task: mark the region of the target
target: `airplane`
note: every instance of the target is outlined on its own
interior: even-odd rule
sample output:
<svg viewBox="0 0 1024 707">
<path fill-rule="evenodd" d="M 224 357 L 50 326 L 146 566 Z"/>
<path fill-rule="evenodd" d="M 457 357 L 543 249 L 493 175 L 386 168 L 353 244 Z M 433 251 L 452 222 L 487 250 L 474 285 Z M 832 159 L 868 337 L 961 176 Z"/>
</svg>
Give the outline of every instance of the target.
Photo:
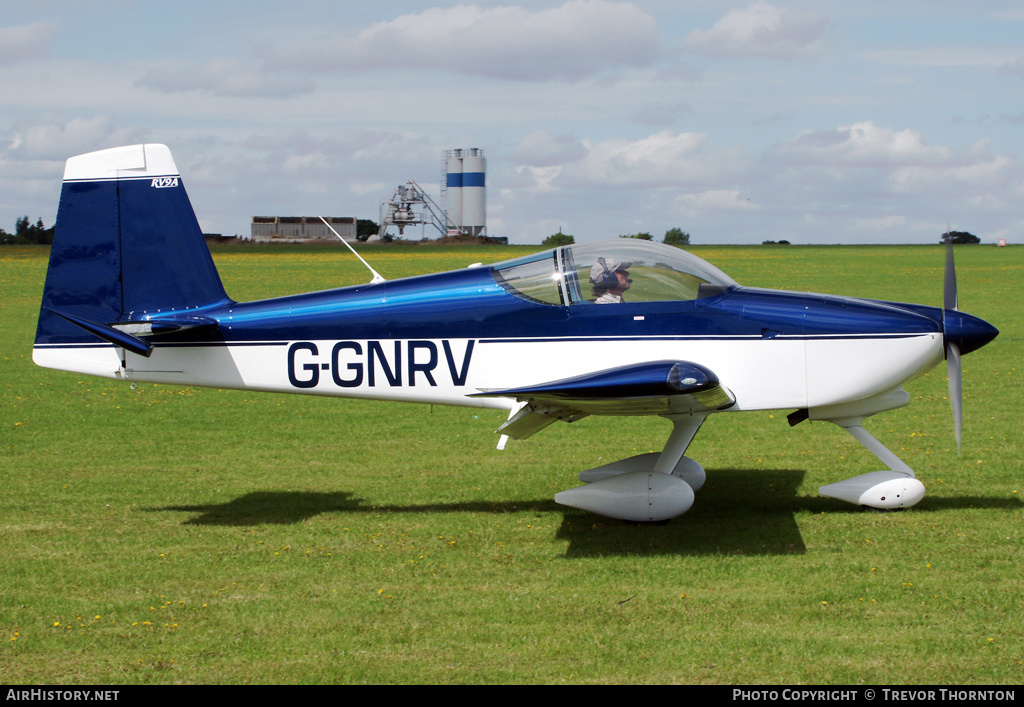
<svg viewBox="0 0 1024 707">
<path fill-rule="evenodd" d="M 783 410 L 793 425 L 807 419 L 831 422 L 846 430 L 888 468 L 820 487 L 821 495 L 876 509 L 905 509 L 921 501 L 926 490 L 911 468 L 862 427 L 865 418 L 909 404 L 903 385 L 946 360 L 958 449 L 961 436 L 961 356 L 983 347 L 999 333 L 990 323 L 958 311 L 952 248 L 947 251 L 943 307 L 744 287 L 699 257 L 672 246 L 630 239 L 564 246 L 490 265 L 387 281 L 376 274 L 369 284 L 249 302 L 235 302 L 226 294 L 168 147 L 146 144 L 103 150 L 68 158 L 32 356 L 37 365 L 119 380 L 489 408 L 508 411 L 498 447 L 509 438 L 525 439 L 557 421 L 571 423 L 591 415 L 659 415 L 673 423 L 663 451 L 629 457 L 579 473 L 582 485 L 554 495 L 559 504 L 630 522 L 661 522 L 687 512 L 707 477 L 702 465 L 684 454 L 706 418 L 714 413 Z"/>
</svg>

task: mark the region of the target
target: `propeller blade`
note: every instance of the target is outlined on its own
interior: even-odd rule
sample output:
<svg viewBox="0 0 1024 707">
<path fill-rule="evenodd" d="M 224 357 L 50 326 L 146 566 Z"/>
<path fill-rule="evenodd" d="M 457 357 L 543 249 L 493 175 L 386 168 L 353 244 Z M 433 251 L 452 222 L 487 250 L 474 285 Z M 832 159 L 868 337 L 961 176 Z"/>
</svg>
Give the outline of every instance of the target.
<svg viewBox="0 0 1024 707">
<path fill-rule="evenodd" d="M 943 299 L 943 330 L 947 368 L 949 398 L 952 410 L 955 436 L 959 456 L 961 452 L 962 428 L 962 387 L 961 354 L 958 345 L 946 340 L 947 328 L 947 313 L 958 309 L 958 298 L 954 258 L 951 233 L 947 232 L 947 241 Z"/>
<path fill-rule="evenodd" d="M 946 346 L 947 371 L 950 402 L 952 409 L 955 437 L 959 456 L 961 452 L 962 426 L 962 390 L 961 367 L 961 356 L 958 346 L 949 342 Z"/>
</svg>

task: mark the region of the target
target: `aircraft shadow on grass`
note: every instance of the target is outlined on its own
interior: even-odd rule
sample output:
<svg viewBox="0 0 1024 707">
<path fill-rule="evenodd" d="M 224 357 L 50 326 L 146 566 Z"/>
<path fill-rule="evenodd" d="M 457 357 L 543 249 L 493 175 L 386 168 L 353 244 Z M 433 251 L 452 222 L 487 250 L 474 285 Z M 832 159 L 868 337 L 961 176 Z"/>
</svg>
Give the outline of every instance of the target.
<svg viewBox="0 0 1024 707">
<path fill-rule="evenodd" d="M 721 469 L 708 474 L 708 483 L 699 492 L 701 501 L 688 513 L 663 524 L 633 524 L 574 509 L 567 509 L 551 500 L 481 501 L 403 505 L 374 504 L 347 491 L 329 492 L 266 491 L 247 494 L 225 503 L 167 506 L 147 510 L 198 513 L 183 523 L 190 526 L 248 526 L 296 524 L 321 513 L 443 513 L 462 512 L 503 514 L 528 512 L 563 513 L 557 537 L 569 541 L 567 557 L 618 554 L 801 554 L 807 551 L 796 518 L 798 512 L 858 513 L 866 511 L 829 498 L 797 495 L 806 473 L 799 469 Z M 968 497 L 947 498 L 931 496 L 910 512 L 972 508 L 1020 509 L 1023 504 L 1019 499 Z"/>
<path fill-rule="evenodd" d="M 183 522 L 187 525 L 238 526 L 298 523 L 321 514 L 340 513 L 481 513 L 498 515 L 520 513 L 560 513 L 564 516 L 556 537 L 571 541 L 565 556 L 576 557 L 625 554 L 642 555 L 674 554 L 753 555 L 803 554 L 806 550 L 796 519 L 796 513 L 862 513 L 866 511 L 829 498 L 797 495 L 806 473 L 801 470 L 761 470 L 729 469 L 713 471 L 699 493 L 702 501 L 682 517 L 656 524 L 634 524 L 563 507 L 551 500 L 476 501 L 411 505 L 389 505 L 370 502 L 346 491 L 326 492 L 265 491 L 246 494 L 226 503 L 148 508 L 154 512 L 172 511 L 199 514 Z M 1024 504 L 1017 498 L 970 497 L 947 498 L 930 496 L 911 513 L 956 509 L 1020 509 Z"/>
</svg>

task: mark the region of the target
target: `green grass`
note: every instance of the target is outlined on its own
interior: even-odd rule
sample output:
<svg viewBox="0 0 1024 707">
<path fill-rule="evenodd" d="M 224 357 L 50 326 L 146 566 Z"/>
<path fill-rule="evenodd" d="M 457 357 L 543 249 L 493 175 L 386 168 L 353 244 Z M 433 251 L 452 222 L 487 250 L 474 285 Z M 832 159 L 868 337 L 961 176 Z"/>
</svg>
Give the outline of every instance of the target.
<svg viewBox="0 0 1024 707">
<path fill-rule="evenodd" d="M 957 248 L 961 307 L 1001 328 L 997 341 L 965 358 L 965 452 L 956 457 L 942 369 L 909 384 L 911 406 L 870 419 L 869 428 L 913 467 L 929 489 L 924 502 L 904 513 L 873 513 L 816 495 L 818 486 L 879 468 L 879 462 L 840 429 L 816 422 L 789 428 L 783 414 L 718 415 L 709 420 L 689 451 L 709 472 L 691 512 L 664 525 L 636 526 L 560 507 L 551 498 L 575 484 L 578 470 L 663 446 L 670 425 L 659 419 L 589 418 L 495 450 L 499 412 L 150 385 L 129 385 L 34 367 L 30 353 L 48 251 L 32 247 L 0 249 L 0 446 L 0 558 L 0 682 L 6 683 L 832 683 L 1020 683 L 1024 677 L 1024 602 L 1020 419 L 1024 329 L 1016 292 L 1024 280 L 1024 248 Z M 940 247 L 795 247 L 694 247 L 742 284 L 940 304 L 943 254 Z M 214 250 L 227 290 L 238 300 L 366 282 L 363 267 L 338 248 L 277 247 Z M 525 248 L 365 248 L 370 264 L 389 278 L 518 256 Z"/>
</svg>

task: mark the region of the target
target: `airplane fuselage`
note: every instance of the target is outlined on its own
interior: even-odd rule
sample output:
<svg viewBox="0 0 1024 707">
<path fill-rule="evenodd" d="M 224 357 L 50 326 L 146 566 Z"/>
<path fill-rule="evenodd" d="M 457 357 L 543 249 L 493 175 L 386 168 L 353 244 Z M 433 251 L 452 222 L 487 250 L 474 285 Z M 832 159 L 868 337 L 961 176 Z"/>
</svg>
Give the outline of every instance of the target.
<svg viewBox="0 0 1024 707">
<path fill-rule="evenodd" d="M 658 359 L 691 361 L 711 367 L 737 398 L 732 410 L 786 409 L 830 405 L 885 393 L 942 361 L 941 310 L 848 298 L 731 286 L 707 298 L 681 301 L 564 306 L 528 301 L 499 287 L 490 268 L 482 267 L 246 303 L 226 301 L 186 312 L 218 324 L 149 338 L 155 350 L 148 359 L 105 344 L 90 345 L 88 372 L 138 381 L 509 409 L 509 400 L 468 397 L 482 389 L 512 388 Z M 36 348 L 36 360 L 44 366 L 48 357 L 66 358 L 71 346 L 81 361 L 82 345 L 54 343 Z M 182 312 L 148 312 L 132 318 L 155 321 L 180 316 Z"/>
</svg>

